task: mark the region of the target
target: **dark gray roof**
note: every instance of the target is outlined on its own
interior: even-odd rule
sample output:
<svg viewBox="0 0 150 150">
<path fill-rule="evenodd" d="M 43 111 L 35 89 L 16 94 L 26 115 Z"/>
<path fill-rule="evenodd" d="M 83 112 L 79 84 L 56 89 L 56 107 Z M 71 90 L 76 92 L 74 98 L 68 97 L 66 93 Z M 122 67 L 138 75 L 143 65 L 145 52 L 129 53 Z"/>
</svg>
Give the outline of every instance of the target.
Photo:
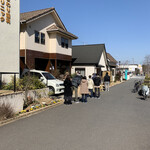
<svg viewBox="0 0 150 150">
<path fill-rule="evenodd" d="M 98 65 L 99 62 L 103 51 L 105 51 L 105 44 L 96 44 L 94 45 L 85 45 L 73 46 L 72 49 L 72 55 L 73 61 L 74 59 L 73 65 L 78 64 L 90 64 L 88 65 L 93 64 Z"/>
</svg>

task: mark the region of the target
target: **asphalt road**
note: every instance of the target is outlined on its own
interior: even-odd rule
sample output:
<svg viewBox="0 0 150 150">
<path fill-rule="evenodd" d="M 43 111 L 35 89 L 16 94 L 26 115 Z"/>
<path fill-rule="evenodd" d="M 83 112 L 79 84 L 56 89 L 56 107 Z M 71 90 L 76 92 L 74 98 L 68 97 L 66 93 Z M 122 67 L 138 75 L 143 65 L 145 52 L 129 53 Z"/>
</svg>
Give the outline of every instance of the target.
<svg viewBox="0 0 150 150">
<path fill-rule="evenodd" d="M 62 105 L 58 107 L 51 109 L 28 118 L 22 119 L 7 125 L 0 127 L 0 150 L 150 150 L 150 99 L 145 101 L 140 99 L 140 97 L 136 94 L 131 92 L 135 78 L 131 80 L 116 86 L 112 87 L 109 92 L 103 92 L 100 100 L 96 99 L 89 99 L 87 104 L 84 103 L 74 104 L 70 106 Z"/>
</svg>

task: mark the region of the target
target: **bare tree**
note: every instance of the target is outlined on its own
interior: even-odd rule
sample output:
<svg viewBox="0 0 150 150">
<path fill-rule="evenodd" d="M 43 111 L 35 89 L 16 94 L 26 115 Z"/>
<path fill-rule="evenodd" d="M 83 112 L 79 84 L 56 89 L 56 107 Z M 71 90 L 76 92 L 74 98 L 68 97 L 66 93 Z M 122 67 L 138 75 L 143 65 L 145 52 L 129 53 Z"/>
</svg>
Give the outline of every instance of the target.
<svg viewBox="0 0 150 150">
<path fill-rule="evenodd" d="M 146 55 L 144 59 L 143 71 L 149 76 L 150 74 L 150 55 Z"/>
<path fill-rule="evenodd" d="M 121 64 L 123 65 L 127 65 L 131 62 L 129 60 L 125 60 L 124 62 L 123 60 Z"/>
</svg>

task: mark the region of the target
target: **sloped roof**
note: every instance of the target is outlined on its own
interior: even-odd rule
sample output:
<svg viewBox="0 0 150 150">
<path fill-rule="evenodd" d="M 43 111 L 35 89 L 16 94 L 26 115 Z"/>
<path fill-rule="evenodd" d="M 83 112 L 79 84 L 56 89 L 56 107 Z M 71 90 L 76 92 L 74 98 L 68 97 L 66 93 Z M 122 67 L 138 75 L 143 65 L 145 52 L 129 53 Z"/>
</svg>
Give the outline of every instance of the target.
<svg viewBox="0 0 150 150">
<path fill-rule="evenodd" d="M 117 63 L 117 62 L 114 57 L 111 57 L 113 56 L 109 53 L 107 53 L 107 58 L 112 62 Z"/>
<path fill-rule="evenodd" d="M 55 25 L 53 25 L 47 29 L 47 32 L 56 32 L 57 31 L 72 37 L 73 39 L 77 39 L 78 37 L 71 33 L 67 31 L 66 31 L 59 27 Z"/>
<path fill-rule="evenodd" d="M 73 64 L 93 64 L 98 65 L 99 62 L 102 54 L 103 52 L 104 50 L 105 52 L 105 45 L 103 44 L 97 44 L 93 45 L 87 45 L 73 46 L 72 49 L 72 57 L 74 61 Z"/>
<path fill-rule="evenodd" d="M 22 13 L 20 15 L 20 21 L 22 22 L 26 22 L 38 17 L 47 13 L 53 10 L 55 10 L 55 8 L 51 7 L 53 8 L 48 8 L 39 10 L 33 11 Z"/>
<path fill-rule="evenodd" d="M 117 62 L 114 57 L 111 57 L 113 56 L 109 53 L 107 53 L 107 57 L 109 60 L 109 65 L 112 66 L 116 66 Z"/>
</svg>

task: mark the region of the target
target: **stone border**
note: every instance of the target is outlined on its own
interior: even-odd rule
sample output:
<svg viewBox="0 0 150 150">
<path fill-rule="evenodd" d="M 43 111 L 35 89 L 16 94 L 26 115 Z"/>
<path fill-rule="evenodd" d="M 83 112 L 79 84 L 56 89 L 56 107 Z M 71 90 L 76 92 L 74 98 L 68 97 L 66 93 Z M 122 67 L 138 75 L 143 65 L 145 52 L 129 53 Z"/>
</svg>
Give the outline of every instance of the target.
<svg viewBox="0 0 150 150">
<path fill-rule="evenodd" d="M 62 105 L 64 103 L 63 99 L 61 102 L 57 102 L 56 104 L 49 105 L 35 110 L 28 112 L 27 112 L 23 114 L 19 114 L 19 116 L 16 116 L 12 118 L 6 120 L 0 121 L 0 127 L 13 122 L 17 121 L 17 120 L 26 118 L 39 113 L 44 111 L 50 108 L 54 108 L 54 107 Z"/>
</svg>

